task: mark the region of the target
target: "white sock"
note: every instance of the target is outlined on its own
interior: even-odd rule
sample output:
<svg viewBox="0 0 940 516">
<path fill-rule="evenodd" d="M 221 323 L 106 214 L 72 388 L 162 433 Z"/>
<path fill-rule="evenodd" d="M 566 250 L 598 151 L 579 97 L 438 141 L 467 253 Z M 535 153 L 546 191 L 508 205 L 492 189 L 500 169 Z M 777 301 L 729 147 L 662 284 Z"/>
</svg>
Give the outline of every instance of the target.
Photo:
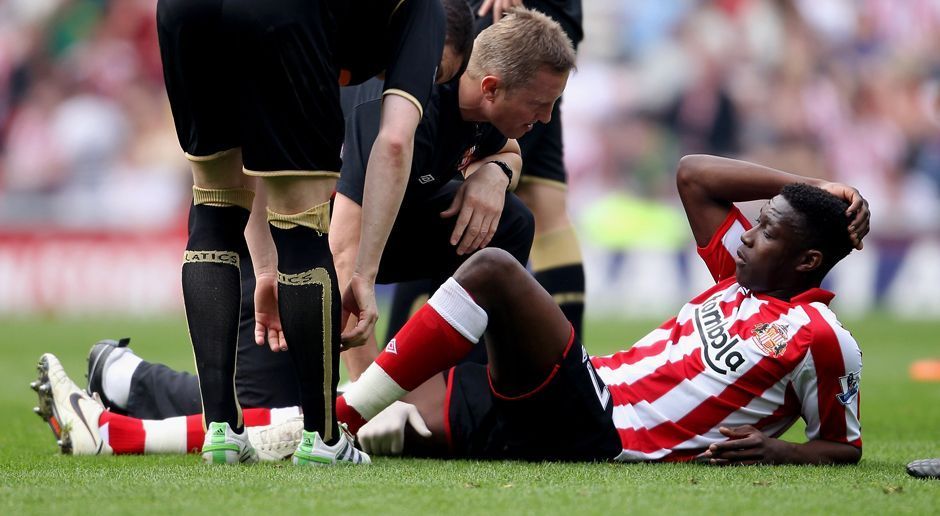
<svg viewBox="0 0 940 516">
<path fill-rule="evenodd" d="M 111 353 L 106 362 L 102 374 L 102 387 L 105 396 L 115 406 L 126 410 L 130 392 L 132 377 L 142 359 L 134 354 L 130 348 L 117 348 Z"/>
<path fill-rule="evenodd" d="M 143 428 L 145 434 L 144 449 L 144 454 L 187 454 L 187 416 L 178 416 L 161 420 L 142 420 Z"/>
</svg>

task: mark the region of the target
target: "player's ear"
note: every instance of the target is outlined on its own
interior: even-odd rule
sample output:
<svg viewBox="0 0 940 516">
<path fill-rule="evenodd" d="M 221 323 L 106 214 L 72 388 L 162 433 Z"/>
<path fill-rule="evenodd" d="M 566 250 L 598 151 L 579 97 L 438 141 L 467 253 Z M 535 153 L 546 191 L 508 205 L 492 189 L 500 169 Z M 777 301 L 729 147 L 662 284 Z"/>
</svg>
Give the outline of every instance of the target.
<svg viewBox="0 0 940 516">
<path fill-rule="evenodd" d="M 502 86 L 500 78 L 492 75 L 485 75 L 481 82 L 481 89 L 484 99 L 490 102 L 494 101 L 498 91 Z"/>
<path fill-rule="evenodd" d="M 818 269 L 823 264 L 823 254 L 819 250 L 813 249 L 807 249 L 800 254 L 796 269 L 799 272 L 811 272 Z"/>
</svg>

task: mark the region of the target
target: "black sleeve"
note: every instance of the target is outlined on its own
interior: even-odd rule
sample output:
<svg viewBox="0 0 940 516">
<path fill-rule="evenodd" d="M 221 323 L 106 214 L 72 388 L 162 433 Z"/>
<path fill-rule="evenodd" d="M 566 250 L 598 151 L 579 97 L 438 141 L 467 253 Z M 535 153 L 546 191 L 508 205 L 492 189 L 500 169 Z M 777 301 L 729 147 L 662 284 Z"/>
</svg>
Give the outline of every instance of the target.
<svg viewBox="0 0 940 516">
<path fill-rule="evenodd" d="M 365 175 L 369 157 L 378 132 L 381 113 L 381 81 L 371 80 L 357 86 L 341 88 L 341 98 L 345 119 L 345 137 L 342 155 L 342 168 L 336 191 L 361 205 L 364 188 Z"/>
<path fill-rule="evenodd" d="M 393 93 L 401 95 L 415 103 L 422 113 L 429 99 L 441 58 L 445 39 L 445 20 L 443 6 L 439 0 L 404 0 L 392 18 L 391 36 L 387 50 L 389 52 L 384 84 L 384 94 Z"/>
</svg>

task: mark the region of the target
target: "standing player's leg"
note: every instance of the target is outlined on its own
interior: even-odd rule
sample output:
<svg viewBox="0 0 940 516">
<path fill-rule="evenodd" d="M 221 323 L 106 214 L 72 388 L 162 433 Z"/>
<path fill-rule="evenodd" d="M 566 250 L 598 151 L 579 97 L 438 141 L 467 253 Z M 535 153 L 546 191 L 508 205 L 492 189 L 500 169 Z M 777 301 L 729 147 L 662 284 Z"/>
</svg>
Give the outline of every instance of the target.
<svg viewBox="0 0 940 516">
<path fill-rule="evenodd" d="M 240 133 L 243 138 L 244 174 L 262 177 L 267 192 L 267 221 L 277 257 L 276 272 L 259 263 L 255 271 L 276 274 L 276 304 L 283 334 L 297 374 L 304 417 L 304 437 L 294 456 L 295 463 L 330 463 L 353 460 L 357 454 L 337 429 L 334 408 L 338 372 L 340 299 L 339 288 L 328 242 L 330 199 L 340 168 L 340 154 L 344 130 L 339 98 L 338 72 L 334 62 L 337 34 L 333 24 L 333 2 L 229 0 L 226 5 L 238 5 L 238 17 L 231 22 L 240 37 L 237 48 L 240 69 L 239 90 Z M 263 289 L 255 297 L 264 296 L 273 305 L 274 288 Z"/>
<path fill-rule="evenodd" d="M 242 420 L 234 386 L 241 295 L 239 255 L 247 253 L 244 231 L 249 217 L 253 194 L 241 172 L 242 168 L 237 113 L 237 98 L 232 87 L 237 80 L 227 56 L 231 56 L 222 5 L 212 1 L 160 0 L 157 9 L 158 32 L 167 90 L 180 143 L 191 162 L 194 182 L 193 221 L 186 248 L 182 270 L 183 296 L 199 379 L 206 423 L 216 423 L 225 440 L 242 432 Z M 252 460 L 249 448 L 204 455 L 207 459 Z"/>
<path fill-rule="evenodd" d="M 531 266 L 536 279 L 552 296 L 575 328 L 576 334 L 582 337 L 584 305 L 585 277 L 582 257 L 576 233 L 567 211 L 567 174 L 564 163 L 560 105 L 560 101 L 555 104 L 550 122 L 538 126 L 519 140 L 524 160 L 522 174 L 516 193 L 532 212 L 535 218 L 535 236 L 531 252 Z"/>
<path fill-rule="evenodd" d="M 89 394 L 97 393 L 108 410 L 138 418 L 155 420 L 184 415 L 201 414 L 202 410 L 198 378 L 194 375 L 142 359 L 127 346 L 129 339 L 98 341 L 89 352 L 87 373 Z M 272 352 L 268 347 L 255 345 L 254 336 L 254 304 L 253 299 L 255 283 L 251 257 L 247 254 L 240 256 L 241 282 L 242 287 L 235 383 L 239 403 L 245 407 L 286 407 L 299 405 L 299 389 L 289 355 Z"/>
<path fill-rule="evenodd" d="M 337 402 L 338 416 L 355 431 L 390 404 L 416 388 L 432 376 L 456 364 L 470 353 L 486 329 L 494 386 L 507 393 L 528 392 L 547 378 L 563 356 L 571 335 L 570 325 L 552 299 L 512 255 L 500 250 L 486 249 L 475 254 L 446 282 L 438 289 L 428 302 L 402 329 L 356 383 Z"/>
<path fill-rule="evenodd" d="M 328 444 L 334 444 L 339 438 L 333 405 L 338 378 L 340 323 L 340 292 L 328 240 L 329 222 L 329 197 L 333 190 L 334 180 L 296 177 L 265 178 L 268 192 L 270 230 L 278 253 L 278 305 L 283 330 L 299 381 L 306 431 L 316 433 Z"/>
</svg>

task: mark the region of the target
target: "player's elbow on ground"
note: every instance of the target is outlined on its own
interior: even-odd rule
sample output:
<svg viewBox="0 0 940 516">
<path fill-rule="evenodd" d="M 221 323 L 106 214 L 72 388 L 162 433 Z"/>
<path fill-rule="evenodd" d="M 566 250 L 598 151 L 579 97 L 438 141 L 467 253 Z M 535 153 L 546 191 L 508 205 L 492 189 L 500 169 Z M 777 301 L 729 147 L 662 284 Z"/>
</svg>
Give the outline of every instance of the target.
<svg viewBox="0 0 940 516">
<path fill-rule="evenodd" d="M 859 463 L 862 457 L 862 447 L 853 447 L 852 451 L 847 452 L 844 462 L 840 462 L 843 464 L 850 465 L 854 465 Z"/>
</svg>

